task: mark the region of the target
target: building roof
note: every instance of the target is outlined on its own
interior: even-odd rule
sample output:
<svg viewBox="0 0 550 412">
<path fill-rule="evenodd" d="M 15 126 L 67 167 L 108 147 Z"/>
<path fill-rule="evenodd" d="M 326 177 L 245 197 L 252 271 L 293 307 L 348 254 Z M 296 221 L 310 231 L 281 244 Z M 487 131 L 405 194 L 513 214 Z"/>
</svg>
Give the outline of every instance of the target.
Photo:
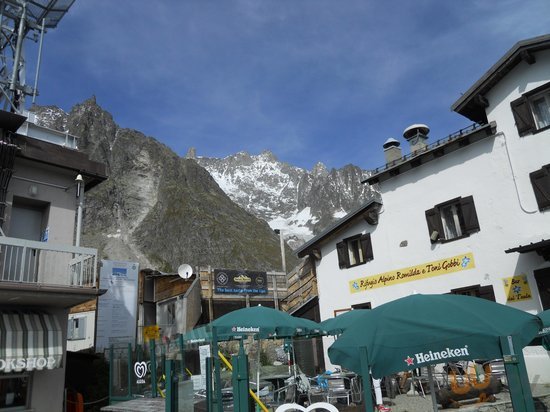
<svg viewBox="0 0 550 412">
<path fill-rule="evenodd" d="M 107 179 L 106 165 L 89 159 L 88 155 L 82 152 L 20 134 L 14 134 L 14 143 L 20 148 L 16 156 L 70 170 L 83 175 L 86 191 Z"/>
<path fill-rule="evenodd" d="M 372 170 L 370 176 L 360 183 L 376 184 L 389 179 L 438 158 L 483 139 L 494 135 L 496 131 L 496 124 L 494 122 L 480 126 L 476 124 L 461 130 L 422 148 L 404 156 L 376 169 Z"/>
<path fill-rule="evenodd" d="M 521 245 L 517 247 L 505 250 L 505 253 L 511 253 L 518 252 L 519 254 L 532 252 L 534 251 L 545 259 L 550 261 L 550 239 L 543 239 L 537 242 L 532 242 L 527 245 Z"/>
<path fill-rule="evenodd" d="M 488 105 L 485 95 L 505 76 L 516 66 L 522 61 L 531 64 L 535 63 L 535 58 L 534 53 L 543 50 L 550 49 L 550 34 L 521 41 L 517 43 L 499 60 L 451 106 L 452 110 L 464 116 L 477 123 L 487 123 L 486 111 L 485 110 Z"/>
<path fill-rule="evenodd" d="M 370 200 L 354 210 L 328 227 L 321 233 L 313 238 L 297 249 L 295 251 L 298 257 L 304 257 L 311 254 L 320 253 L 319 249 L 320 243 L 327 240 L 333 236 L 338 232 L 349 226 L 359 218 L 363 218 L 370 224 L 377 224 L 377 219 L 378 213 L 382 205 L 378 200 Z"/>
</svg>

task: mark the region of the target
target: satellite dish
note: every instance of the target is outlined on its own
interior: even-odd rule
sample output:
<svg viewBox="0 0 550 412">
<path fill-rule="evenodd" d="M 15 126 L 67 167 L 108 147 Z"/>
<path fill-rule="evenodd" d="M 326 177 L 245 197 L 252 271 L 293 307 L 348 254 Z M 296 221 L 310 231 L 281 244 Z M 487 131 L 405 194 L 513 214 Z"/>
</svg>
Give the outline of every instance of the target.
<svg viewBox="0 0 550 412">
<path fill-rule="evenodd" d="M 187 279 L 192 276 L 193 272 L 193 270 L 191 266 L 187 264 L 183 264 L 178 267 L 178 275 L 183 279 Z"/>
</svg>

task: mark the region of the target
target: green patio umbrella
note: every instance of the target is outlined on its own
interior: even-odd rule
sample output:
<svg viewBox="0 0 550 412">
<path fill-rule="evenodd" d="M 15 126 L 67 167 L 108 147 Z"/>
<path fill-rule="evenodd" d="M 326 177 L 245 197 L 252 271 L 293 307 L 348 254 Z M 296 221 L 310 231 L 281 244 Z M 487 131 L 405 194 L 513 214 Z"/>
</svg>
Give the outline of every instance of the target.
<svg viewBox="0 0 550 412">
<path fill-rule="evenodd" d="M 547 310 L 542 312 L 537 315 L 542 322 L 543 326 L 541 330 L 539 332 L 539 336 L 542 337 L 542 345 L 546 350 L 550 350 L 550 310 Z"/>
<path fill-rule="evenodd" d="M 252 335 L 261 339 L 270 338 L 280 338 L 291 337 L 312 332 L 314 327 L 318 327 L 317 323 L 305 319 L 294 317 L 285 312 L 267 307 L 260 306 L 239 309 L 228 313 L 210 323 L 210 325 L 216 328 L 216 332 L 221 336 L 226 335 L 240 335 L 247 336 Z"/>
<path fill-rule="evenodd" d="M 362 374 L 371 369 L 373 376 L 380 377 L 403 370 L 407 370 L 438 363 L 464 359 L 489 359 L 504 358 L 503 353 L 510 353 L 516 359 L 522 359 L 521 351 L 537 334 L 541 328 L 541 322 L 538 317 L 517 309 L 479 298 L 459 295 L 426 295 L 416 294 L 390 302 L 368 311 L 349 327 L 329 349 L 328 353 L 332 362 Z M 527 377 L 522 375 L 522 385 Z"/>
<path fill-rule="evenodd" d="M 210 323 L 210 325 L 215 333 L 215 338 L 239 335 L 243 337 L 248 336 L 252 336 L 258 340 L 267 338 L 276 339 L 289 338 L 311 334 L 315 334 L 319 332 L 319 325 L 315 322 L 305 319 L 292 316 L 285 312 L 275 309 L 259 305 L 257 306 L 239 309 L 228 313 Z M 259 367 L 258 372 L 257 382 L 259 382 Z M 219 376 L 216 377 L 219 383 Z M 214 367 L 219 370 L 218 366 Z M 218 382 L 216 387 L 219 387 Z"/>
<path fill-rule="evenodd" d="M 370 312 L 370 309 L 354 309 L 341 314 L 332 318 L 327 319 L 319 323 L 321 329 L 325 330 L 327 334 L 332 335 L 338 335 L 342 333 L 349 327 L 366 312 Z"/>
</svg>

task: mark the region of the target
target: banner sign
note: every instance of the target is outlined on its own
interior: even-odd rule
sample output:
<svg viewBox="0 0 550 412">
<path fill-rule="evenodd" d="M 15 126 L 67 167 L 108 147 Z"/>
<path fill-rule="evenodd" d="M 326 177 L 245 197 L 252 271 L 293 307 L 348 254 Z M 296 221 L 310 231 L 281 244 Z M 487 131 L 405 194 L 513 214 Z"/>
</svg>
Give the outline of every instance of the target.
<svg viewBox="0 0 550 412">
<path fill-rule="evenodd" d="M 371 276 L 356 279 L 349 282 L 349 289 L 351 293 L 356 293 L 377 288 L 395 285 L 397 284 L 419 280 L 475 268 L 474 258 L 472 252 L 452 257 L 415 266 L 391 271 Z"/>
<path fill-rule="evenodd" d="M 267 294 L 267 276 L 266 272 L 239 270 L 214 269 L 214 277 L 215 293 L 242 294 Z"/>
<path fill-rule="evenodd" d="M 137 262 L 117 261 L 102 260 L 100 274 L 100 289 L 107 289 L 106 293 L 98 298 L 98 307 L 96 337 L 96 352 L 101 352 L 112 344 L 117 345 L 121 344 L 126 345 L 130 343 L 134 344 L 136 339 L 137 319 L 137 300 L 139 267 Z"/>
<path fill-rule="evenodd" d="M 503 280 L 505 291 L 507 298 L 507 302 L 513 302 L 532 299 L 532 296 L 526 274 L 522 274 L 522 275 L 505 278 Z"/>
</svg>

